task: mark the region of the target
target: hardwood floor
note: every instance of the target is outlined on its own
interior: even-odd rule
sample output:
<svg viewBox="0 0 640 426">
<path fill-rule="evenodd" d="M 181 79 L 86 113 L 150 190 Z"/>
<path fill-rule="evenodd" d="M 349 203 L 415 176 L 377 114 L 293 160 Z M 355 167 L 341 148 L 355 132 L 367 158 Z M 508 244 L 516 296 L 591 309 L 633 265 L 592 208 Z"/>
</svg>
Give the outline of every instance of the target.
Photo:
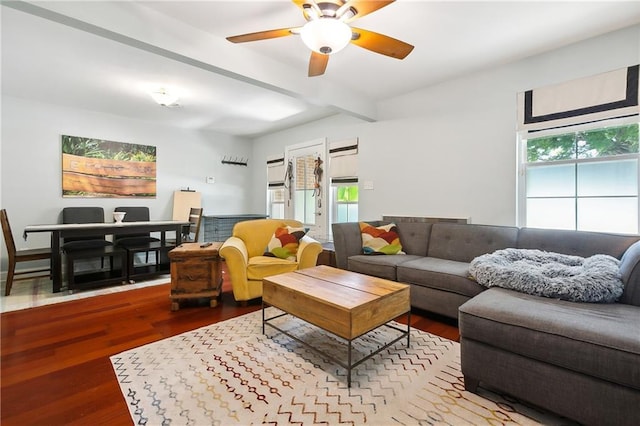
<svg viewBox="0 0 640 426">
<path fill-rule="evenodd" d="M 222 303 L 215 308 L 209 308 L 207 303 L 192 303 L 174 312 L 170 311 L 169 285 L 162 285 L 2 314 L 0 318 L 1 326 L 0 422 L 4 425 L 131 425 L 131 419 L 109 360 L 111 355 L 200 327 L 260 309 L 259 303 L 244 307 L 237 306 L 230 291 L 230 284 L 225 280 L 223 287 Z M 451 320 L 430 316 L 423 312 L 412 312 L 411 321 L 413 327 L 453 340 L 459 341 L 458 329 Z"/>
</svg>

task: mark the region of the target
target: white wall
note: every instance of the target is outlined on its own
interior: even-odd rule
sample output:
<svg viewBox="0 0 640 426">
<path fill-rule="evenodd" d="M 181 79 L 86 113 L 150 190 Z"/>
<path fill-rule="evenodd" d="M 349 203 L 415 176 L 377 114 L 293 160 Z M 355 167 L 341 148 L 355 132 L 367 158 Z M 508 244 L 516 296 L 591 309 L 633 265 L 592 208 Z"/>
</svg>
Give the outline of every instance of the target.
<svg viewBox="0 0 640 426">
<path fill-rule="evenodd" d="M 367 123 L 338 116 L 256 139 L 253 150 L 254 163 L 265 163 L 266 155 L 282 152 L 284 146 L 326 136 L 329 141 L 359 136 L 360 218 L 364 220 L 380 219 L 382 215 L 403 215 L 451 217 L 470 217 L 473 223 L 507 225 L 516 225 L 516 93 L 529 89 L 640 63 L 640 25 L 632 27 L 519 61 L 452 80 L 379 103 L 379 122 Z M 265 205 L 265 171 L 255 167 L 253 179 L 255 189 L 252 210 L 257 210 Z M 363 181 L 373 181 L 374 190 L 363 190 Z"/>
<path fill-rule="evenodd" d="M 245 139 L 212 132 L 199 132 L 160 126 L 116 116 L 76 109 L 72 109 L 3 96 L 2 101 L 1 188 L 1 207 L 7 209 L 17 248 L 49 246 L 49 235 L 31 235 L 26 243 L 22 238 L 22 231 L 27 224 L 57 223 L 62 208 L 68 206 L 102 206 L 108 219 L 115 206 L 148 205 L 152 219 L 172 219 L 173 191 L 189 187 L 201 192 L 204 214 L 226 214 L 245 213 L 249 210 L 250 167 L 234 166 L 220 164 L 224 155 L 249 158 L 251 154 L 251 142 Z M 157 146 L 157 195 L 155 199 L 99 198 L 63 198 L 61 187 L 61 134 Z M 6 268 L 6 248 L 2 242 L 2 257 L 3 273 Z M 206 176 L 215 177 L 215 184 L 205 184 Z"/>
</svg>

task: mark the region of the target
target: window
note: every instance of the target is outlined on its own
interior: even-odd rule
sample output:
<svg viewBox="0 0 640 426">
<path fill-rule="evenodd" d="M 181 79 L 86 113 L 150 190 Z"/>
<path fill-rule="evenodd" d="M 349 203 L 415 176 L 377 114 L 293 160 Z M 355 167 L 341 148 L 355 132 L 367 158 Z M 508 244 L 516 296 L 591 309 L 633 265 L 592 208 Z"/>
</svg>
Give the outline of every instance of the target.
<svg viewBox="0 0 640 426">
<path fill-rule="evenodd" d="M 357 179 L 342 179 L 344 180 L 333 179 L 331 188 L 332 210 L 331 223 L 355 222 L 358 221 L 358 189 Z"/>
<path fill-rule="evenodd" d="M 277 219 L 285 219 L 285 188 L 282 186 L 278 187 L 268 189 L 268 214 L 270 218 Z"/>
<path fill-rule="evenodd" d="M 639 227 L 638 167 L 639 159 L 639 127 L 637 123 L 595 128 L 585 126 L 574 126 L 571 131 L 566 128 L 547 131 L 544 136 L 529 133 L 523 141 L 524 182 L 520 187 L 524 196 L 521 202 L 521 223 L 531 227 L 637 234 Z"/>
</svg>

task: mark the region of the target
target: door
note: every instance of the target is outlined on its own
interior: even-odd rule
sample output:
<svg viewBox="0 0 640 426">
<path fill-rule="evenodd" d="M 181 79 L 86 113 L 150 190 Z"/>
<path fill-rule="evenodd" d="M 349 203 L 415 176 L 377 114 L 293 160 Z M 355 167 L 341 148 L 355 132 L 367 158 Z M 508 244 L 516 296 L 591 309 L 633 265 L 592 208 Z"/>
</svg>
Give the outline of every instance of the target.
<svg viewBox="0 0 640 426">
<path fill-rule="evenodd" d="M 324 176 L 325 140 L 321 139 L 289 147 L 286 158 L 291 162 L 290 198 L 287 210 L 287 217 L 300 221 L 309 229 L 308 235 L 320 239 L 326 239 L 325 203 L 326 199 L 325 190 L 326 186 Z"/>
</svg>

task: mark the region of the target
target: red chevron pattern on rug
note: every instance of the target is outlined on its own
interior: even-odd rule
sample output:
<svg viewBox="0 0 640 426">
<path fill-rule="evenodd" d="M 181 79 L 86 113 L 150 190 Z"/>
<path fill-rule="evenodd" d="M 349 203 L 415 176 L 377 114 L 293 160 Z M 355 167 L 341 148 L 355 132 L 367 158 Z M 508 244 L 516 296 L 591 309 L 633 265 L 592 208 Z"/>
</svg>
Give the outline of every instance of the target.
<svg viewBox="0 0 640 426">
<path fill-rule="evenodd" d="M 516 401 L 486 391 L 481 396 L 465 392 L 459 362 L 459 347 L 457 343 L 413 329 L 409 348 L 403 340 L 355 368 L 350 389 L 346 386 L 346 371 L 292 339 L 270 330 L 266 337 L 261 334 L 261 311 L 249 314 L 124 352 L 110 358 L 134 424 L 267 424 L 392 425 L 437 424 L 514 424 L 561 423 L 554 416 L 534 410 Z M 279 326 L 339 359 L 346 359 L 347 353 L 344 341 L 291 316 L 284 316 Z M 394 330 L 382 327 L 354 341 L 353 355 L 356 360 L 388 342 Z"/>
</svg>

